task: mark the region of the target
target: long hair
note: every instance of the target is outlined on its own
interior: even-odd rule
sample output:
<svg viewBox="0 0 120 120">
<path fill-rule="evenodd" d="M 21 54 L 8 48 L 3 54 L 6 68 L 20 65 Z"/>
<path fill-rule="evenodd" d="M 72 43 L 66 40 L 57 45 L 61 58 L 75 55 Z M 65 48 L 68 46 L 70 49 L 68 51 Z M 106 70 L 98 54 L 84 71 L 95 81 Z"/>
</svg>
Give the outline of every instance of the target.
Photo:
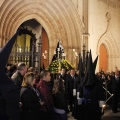
<svg viewBox="0 0 120 120">
<path fill-rule="evenodd" d="M 64 81 L 64 80 L 60 78 L 55 80 L 54 81 L 53 89 L 52 90 L 53 94 L 55 94 L 61 91 L 64 91 L 65 90 Z"/>
<path fill-rule="evenodd" d="M 22 86 L 32 86 L 32 83 L 35 78 L 35 74 L 32 72 L 27 72 L 24 77 L 23 79 Z"/>
</svg>

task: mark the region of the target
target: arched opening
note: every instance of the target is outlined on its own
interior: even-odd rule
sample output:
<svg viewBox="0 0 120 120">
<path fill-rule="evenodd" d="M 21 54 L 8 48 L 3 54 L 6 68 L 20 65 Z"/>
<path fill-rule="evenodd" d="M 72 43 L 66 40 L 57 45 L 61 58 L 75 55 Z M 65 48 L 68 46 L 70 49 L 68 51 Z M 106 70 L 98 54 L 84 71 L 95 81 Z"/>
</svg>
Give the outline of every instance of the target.
<svg viewBox="0 0 120 120">
<path fill-rule="evenodd" d="M 101 43 L 100 48 L 99 52 L 100 50 L 99 54 L 100 52 L 99 61 L 99 70 L 103 70 L 105 73 L 108 69 L 108 57 L 107 50 L 104 44 L 102 44 Z"/>
<path fill-rule="evenodd" d="M 46 32 L 43 27 L 42 27 L 40 23 L 38 23 L 35 19 L 31 19 L 26 21 L 20 25 L 20 33 L 16 40 L 11 54 L 9 59 L 9 63 L 14 64 L 12 63 L 24 62 L 30 67 L 35 67 L 40 66 L 38 67 L 43 68 L 43 64 L 45 69 L 48 65 L 48 61 L 49 57 L 48 56 L 49 51 L 48 41 L 48 37 Z"/>
</svg>

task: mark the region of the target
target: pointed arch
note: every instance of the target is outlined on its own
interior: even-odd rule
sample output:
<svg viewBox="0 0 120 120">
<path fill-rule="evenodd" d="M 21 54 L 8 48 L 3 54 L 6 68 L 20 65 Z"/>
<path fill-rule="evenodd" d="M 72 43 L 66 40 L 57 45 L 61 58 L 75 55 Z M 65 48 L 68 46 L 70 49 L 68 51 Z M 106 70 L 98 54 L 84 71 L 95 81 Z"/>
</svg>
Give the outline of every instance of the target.
<svg viewBox="0 0 120 120">
<path fill-rule="evenodd" d="M 118 50 L 119 51 L 117 44 L 114 39 L 110 39 L 112 38 L 111 35 L 112 34 L 107 34 L 109 33 L 106 34 L 103 36 L 102 37 L 99 41 L 97 45 L 98 46 L 97 49 L 97 54 L 101 55 L 100 54 L 100 46 L 103 45 L 104 45 L 105 49 L 106 48 L 107 55 L 108 55 L 107 60 L 108 64 L 107 62 L 108 65 L 107 70 L 109 71 L 113 71 L 116 65 L 116 58 L 120 57 L 119 56 L 118 52 L 119 54 Z M 98 70 L 100 67 L 101 66 L 98 66 Z"/>
<path fill-rule="evenodd" d="M 0 40 L 2 41 L 0 45 L 3 46 L 9 38 L 13 35 L 16 30 L 23 22 L 28 20 L 30 19 L 34 19 L 40 23 L 44 28 L 48 36 L 49 42 L 49 62 L 50 62 L 54 53 L 54 50 L 58 41 L 58 39 L 60 39 L 65 49 L 67 55 L 68 52 L 72 52 L 72 49 L 70 48 L 75 48 L 79 53 L 81 50 L 81 45 L 82 33 L 83 29 L 82 22 L 76 8 L 74 7 L 70 1 L 66 0 L 62 1 L 58 0 L 49 0 L 51 1 L 45 0 L 34 0 L 36 1 L 30 0 L 23 1 L 17 0 L 12 0 L 10 1 L 6 1 L 2 3 L 0 10 L 1 12 L 0 17 L 2 18 L 0 22 Z M 72 57 L 68 56 L 66 56 L 70 62 L 72 61 Z M 73 41 L 74 39 L 74 43 Z"/>
</svg>

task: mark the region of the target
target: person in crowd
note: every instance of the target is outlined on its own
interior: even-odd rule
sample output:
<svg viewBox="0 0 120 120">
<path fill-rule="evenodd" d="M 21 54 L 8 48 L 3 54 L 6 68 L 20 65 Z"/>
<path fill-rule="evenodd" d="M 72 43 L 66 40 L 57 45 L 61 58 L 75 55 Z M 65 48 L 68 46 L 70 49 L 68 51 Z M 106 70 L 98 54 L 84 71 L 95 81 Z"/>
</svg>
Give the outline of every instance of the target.
<svg viewBox="0 0 120 120">
<path fill-rule="evenodd" d="M 76 91 L 72 91 L 75 90 L 74 87 L 76 83 L 76 80 L 75 80 L 77 76 L 76 77 L 75 71 L 76 70 L 72 69 L 70 70 L 70 74 L 67 75 L 66 82 L 66 92 L 68 95 L 69 102 L 70 108 L 71 113 L 73 109 L 74 100 L 75 94 L 76 96 Z"/>
<path fill-rule="evenodd" d="M 105 93 L 106 91 L 106 98 L 110 100 L 107 101 L 107 103 L 110 107 L 111 105 L 111 101 L 112 97 L 110 96 L 114 95 L 112 93 L 111 85 L 111 81 L 112 77 L 110 73 L 107 75 L 107 83 L 105 87 L 106 88 Z M 110 98 L 111 99 L 109 99 L 109 98 Z"/>
<path fill-rule="evenodd" d="M 19 105 L 20 97 L 18 85 L 17 87 L 12 80 L 6 75 L 5 71 L 5 67 L 8 61 L 9 56 L 11 52 L 13 45 L 16 39 L 18 34 L 19 34 L 19 29 L 13 36 L 6 44 L 2 49 L 1 47 L 0 56 L 0 120 L 20 120 L 20 112 Z"/>
<path fill-rule="evenodd" d="M 66 89 L 66 78 L 67 76 L 65 68 L 61 68 L 60 73 L 56 76 L 60 76 L 58 77 L 64 80 L 65 87 Z"/>
<path fill-rule="evenodd" d="M 75 77 L 75 82 L 73 83 L 75 83 L 73 88 L 74 94 L 74 107 L 72 112 L 72 116 L 76 119 L 77 119 L 79 115 L 79 111 L 78 102 L 79 94 L 80 92 L 79 91 L 82 79 L 84 77 L 84 73 L 83 66 L 82 57 L 80 56 L 78 67 L 78 73 L 76 79 Z M 75 93 L 76 93 L 76 94 L 75 95 Z"/>
<path fill-rule="evenodd" d="M 50 72 L 46 70 L 43 70 L 40 74 L 41 79 L 37 85 L 37 88 L 39 92 L 41 95 L 42 101 L 44 101 L 44 105 L 42 105 L 41 110 L 43 111 L 43 115 L 45 120 L 54 120 L 54 106 L 52 93 L 49 83 L 51 79 Z"/>
<path fill-rule="evenodd" d="M 54 110 L 56 114 L 55 115 L 55 120 L 68 120 L 67 115 L 67 104 L 65 92 L 64 79 L 63 81 L 60 77 L 59 79 L 54 80 L 53 91 L 52 89 L 53 94 L 54 106 Z"/>
<path fill-rule="evenodd" d="M 12 75 L 16 72 L 17 68 L 16 64 L 12 64 L 9 68 L 8 72 L 7 73 L 7 74 L 10 79 Z"/>
<path fill-rule="evenodd" d="M 66 72 L 67 72 L 65 68 L 62 67 L 60 70 L 59 75 L 58 73 L 59 78 L 64 79 L 62 80 L 66 81 L 66 76 L 67 76 Z"/>
<path fill-rule="evenodd" d="M 40 108 L 40 107 L 45 103 L 41 101 L 39 92 L 37 90 L 35 86 L 35 79 L 36 75 L 32 72 L 27 72 L 24 77 L 22 84 L 21 92 L 20 93 L 22 106 L 21 113 L 21 120 L 37 120 L 35 119 L 41 120 L 45 120 L 42 118 L 42 114 Z"/>
<path fill-rule="evenodd" d="M 97 61 L 93 63 L 92 60 L 91 49 L 89 55 L 87 65 L 87 67 L 84 78 L 82 79 L 81 83 L 80 94 L 78 99 L 79 109 L 79 113 L 78 120 L 101 120 L 101 116 L 103 113 L 103 109 L 102 109 L 105 104 L 105 102 L 102 94 L 103 94 L 102 82 L 99 81 L 101 80 L 98 80 L 95 74 L 95 70 L 97 62 Z"/>
<path fill-rule="evenodd" d="M 35 82 L 36 86 L 37 86 L 37 85 L 41 79 L 40 74 L 38 74 L 37 73 Z"/>
<path fill-rule="evenodd" d="M 23 79 L 24 76 L 27 71 L 27 67 L 25 63 L 21 62 L 19 63 L 18 63 L 17 67 L 17 71 L 13 74 L 11 78 L 14 82 L 15 84 L 19 86 L 20 89 L 21 87 L 21 86 Z"/>
<path fill-rule="evenodd" d="M 102 84 L 106 84 L 107 80 L 107 78 L 105 74 L 103 73 L 102 72 L 101 77 Z"/>
<path fill-rule="evenodd" d="M 69 103 L 69 102 L 68 98 L 69 100 L 68 96 L 69 96 L 66 90 L 66 84 L 67 74 L 68 76 L 66 69 L 62 67 L 59 74 L 57 74 L 57 78 L 58 77 L 64 80 L 64 83 L 66 96 L 67 100 L 66 98 L 67 102 L 68 105 Z M 67 109 L 67 113 L 69 113 L 69 109 Z"/>
<path fill-rule="evenodd" d="M 118 104 L 118 100 L 120 92 L 120 75 L 119 70 L 116 69 L 115 74 L 116 75 L 112 77 L 110 82 L 109 85 L 110 87 L 111 85 L 111 92 L 113 95 L 111 102 L 111 106 L 113 113 L 116 113 L 117 112 Z"/>
<path fill-rule="evenodd" d="M 101 81 L 101 73 L 99 72 L 97 72 L 96 75 L 99 81 L 100 79 Z"/>
<path fill-rule="evenodd" d="M 115 72 L 113 71 L 112 70 L 110 74 L 112 78 L 114 75 L 115 77 Z"/>
<path fill-rule="evenodd" d="M 27 71 L 30 72 L 34 72 L 35 74 L 35 68 L 33 67 L 29 67 Z"/>
</svg>

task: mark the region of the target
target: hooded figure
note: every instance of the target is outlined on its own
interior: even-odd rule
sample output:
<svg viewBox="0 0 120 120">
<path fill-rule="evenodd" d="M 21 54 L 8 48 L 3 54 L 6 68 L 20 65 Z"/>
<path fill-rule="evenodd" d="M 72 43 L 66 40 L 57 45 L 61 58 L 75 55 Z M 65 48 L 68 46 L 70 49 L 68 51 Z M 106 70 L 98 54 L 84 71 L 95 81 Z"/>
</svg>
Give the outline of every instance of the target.
<svg viewBox="0 0 120 120">
<path fill-rule="evenodd" d="M 82 58 L 83 57 L 80 57 L 79 64 L 79 76 L 78 74 L 79 78 L 79 81 L 81 81 L 81 79 L 84 75 L 83 65 Z"/>
<path fill-rule="evenodd" d="M 19 32 L 18 30 L 14 35 L 6 44 L 1 50 L 0 53 L 0 120 L 17 120 L 21 119 L 19 117 L 19 103 L 20 99 L 19 88 L 16 88 L 18 87 L 14 85 L 14 82 L 10 79 L 8 77 L 5 72 L 5 67 L 8 61 L 9 56 L 11 52 L 13 45 L 16 39 Z"/>
<path fill-rule="evenodd" d="M 83 66 L 82 57 L 80 56 L 79 58 L 79 62 L 78 67 L 79 73 L 76 79 L 76 84 L 74 85 L 74 89 L 76 89 L 76 93 L 74 105 L 74 108 L 72 112 L 72 116 L 76 119 L 78 118 L 79 114 L 79 108 L 80 110 L 79 106 L 79 102 L 78 102 L 80 98 L 79 97 L 81 89 L 81 85 L 84 74 Z"/>
<path fill-rule="evenodd" d="M 83 86 L 89 86 L 94 85 L 96 81 L 95 77 L 95 73 L 94 70 L 96 66 L 93 67 L 92 57 L 91 50 L 90 51 L 88 59 L 87 66 L 87 67 L 85 75 L 83 82 Z"/>
<path fill-rule="evenodd" d="M 91 49 L 89 55 L 88 59 L 86 72 L 81 85 L 80 96 L 79 102 L 80 102 L 79 112 L 80 114 L 78 120 L 101 120 L 101 108 L 99 107 L 99 103 L 102 99 L 103 101 L 103 97 L 102 93 L 104 92 L 102 92 L 103 90 L 101 82 L 99 82 L 95 74 L 95 69 L 97 64 L 98 56 L 96 59 L 93 64 L 92 59 Z"/>
<path fill-rule="evenodd" d="M 98 59 L 98 55 L 94 61 L 93 66 L 93 71 L 95 74 L 95 71 Z"/>
</svg>

